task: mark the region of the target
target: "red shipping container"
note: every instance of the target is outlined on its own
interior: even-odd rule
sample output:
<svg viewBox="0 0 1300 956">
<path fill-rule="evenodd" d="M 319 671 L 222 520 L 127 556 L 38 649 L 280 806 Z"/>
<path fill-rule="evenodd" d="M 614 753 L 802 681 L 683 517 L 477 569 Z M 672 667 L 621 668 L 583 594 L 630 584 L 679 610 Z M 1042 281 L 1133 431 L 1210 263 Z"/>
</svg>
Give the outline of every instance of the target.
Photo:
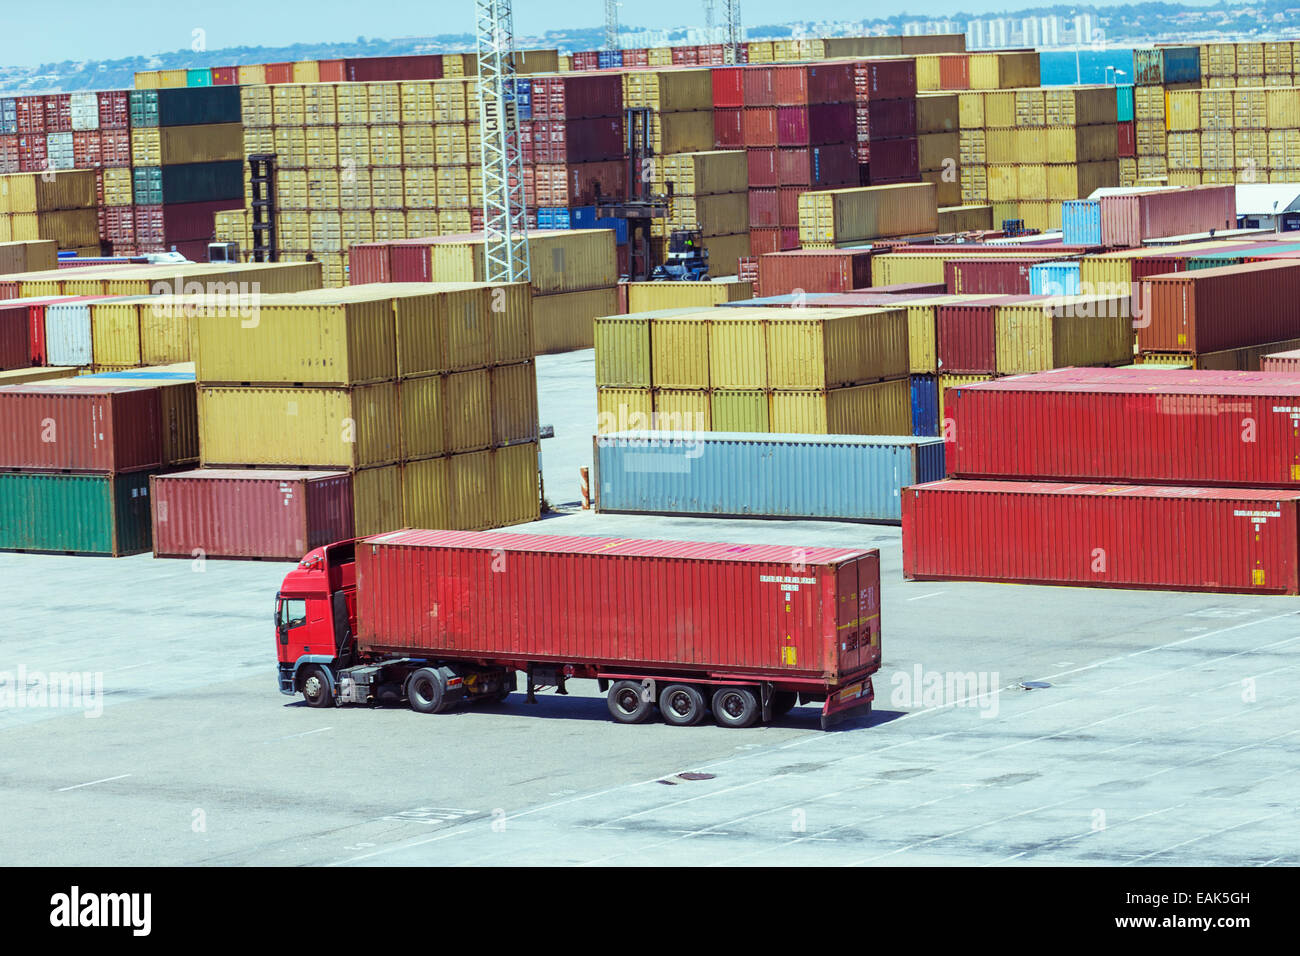
<svg viewBox="0 0 1300 956">
<path fill-rule="evenodd" d="M 916 485 L 902 491 L 903 577 L 912 580 L 963 579 L 1088 586 L 1256 593 L 1297 593 L 1298 491 L 956 480 Z M 1171 547 L 1171 534 L 1176 534 L 1177 547 Z"/>
<path fill-rule="evenodd" d="M 619 276 L 628 276 L 630 272 L 631 254 L 630 245 L 626 243 L 616 247 L 616 269 Z M 626 283 L 620 283 L 619 287 L 620 301 L 620 314 L 627 314 L 627 288 Z"/>
<path fill-rule="evenodd" d="M 19 161 L 18 138 L 17 134 L 1 134 L 0 139 L 0 173 L 14 173 L 19 172 Z"/>
<path fill-rule="evenodd" d="M 877 100 L 867 104 L 858 104 L 855 111 L 857 139 L 860 143 L 886 139 L 909 138 L 917 136 L 916 99 L 903 100 Z"/>
<path fill-rule="evenodd" d="M 799 221 L 798 202 L 799 196 L 808 191 L 808 187 L 802 186 L 781 186 L 779 190 L 778 206 L 779 210 L 779 224 L 783 227 L 798 227 Z"/>
<path fill-rule="evenodd" d="M 744 78 L 747 68 L 736 66 L 713 69 L 711 75 L 714 107 L 739 108 L 745 106 L 745 89 Z"/>
<path fill-rule="evenodd" d="M 725 52 L 722 44 L 711 44 L 698 46 L 698 62 L 702 65 L 717 65 L 725 63 Z M 746 62 L 747 58 L 742 51 L 739 62 Z"/>
<path fill-rule="evenodd" d="M 582 51 L 573 53 L 573 70 L 597 70 L 599 57 L 597 51 Z"/>
<path fill-rule="evenodd" d="M 970 302 L 937 306 L 937 343 L 938 365 L 941 372 L 952 374 L 992 374 L 997 372 L 995 305 L 1012 303 L 1019 297 L 1001 296 Z"/>
<path fill-rule="evenodd" d="M 699 55 L 699 50 L 697 46 L 672 47 L 672 62 L 676 65 L 696 65 L 700 62 Z"/>
<path fill-rule="evenodd" d="M 374 283 L 385 283 L 393 281 L 390 258 L 392 245 L 387 242 L 371 242 L 369 243 L 355 243 L 349 246 L 348 256 L 349 268 L 349 285 L 355 285 Z"/>
<path fill-rule="evenodd" d="M 1274 353 L 1261 357 L 1261 372 L 1300 374 L 1300 351 L 1293 350 L 1282 352 Z"/>
<path fill-rule="evenodd" d="M 759 257 L 764 254 L 782 251 L 782 231 L 778 225 L 772 227 L 751 227 L 749 231 L 750 247 L 752 256 Z M 0 288 L 4 285 L 0 282 Z"/>
<path fill-rule="evenodd" d="M 534 77 L 531 88 L 532 118 L 536 120 L 568 120 L 621 116 L 623 109 L 622 76 L 618 74 L 599 73 L 587 75 L 564 75 Z"/>
<path fill-rule="evenodd" d="M 855 98 L 855 66 L 851 61 L 813 65 L 776 66 L 772 68 L 774 100 L 774 105 L 785 106 L 854 102 Z"/>
<path fill-rule="evenodd" d="M 151 246 L 150 251 L 166 251 L 160 248 L 166 239 L 163 210 L 163 205 L 141 205 L 134 206 L 135 233 L 135 241 L 142 246 Z"/>
<path fill-rule="evenodd" d="M 192 262 L 205 262 L 207 257 L 209 240 L 205 239 L 185 240 L 168 239 L 161 250 L 149 250 L 153 251 L 175 251 Z"/>
<path fill-rule="evenodd" d="M 238 66 L 226 66 L 224 67 L 215 67 L 211 68 L 212 85 L 238 85 Z M 324 81 L 324 77 L 320 78 Z"/>
<path fill-rule="evenodd" d="M 623 62 L 625 67 L 644 67 L 649 65 L 649 51 L 645 48 L 637 48 L 623 50 Z"/>
<path fill-rule="evenodd" d="M 944 263 L 945 287 L 952 294 L 1030 295 L 1029 271 L 1031 266 L 1058 258 L 1050 255 L 1019 257 L 1015 256 L 991 255 L 949 260 Z"/>
<path fill-rule="evenodd" d="M 811 293 L 838 293 L 871 285 L 871 250 L 801 250 L 763 255 L 759 260 L 760 280 L 765 296 L 790 294 L 798 289 Z"/>
<path fill-rule="evenodd" d="M 775 187 L 781 184 L 778 166 L 778 150 L 770 148 L 747 149 L 748 177 L 748 186 L 753 187 Z"/>
<path fill-rule="evenodd" d="M 749 222 L 751 229 L 755 227 L 777 227 L 781 225 L 780 218 L 780 191 L 776 188 L 751 188 L 748 193 L 749 213 Z"/>
<path fill-rule="evenodd" d="M 882 100 L 914 99 L 917 92 L 915 59 L 911 57 L 862 60 L 856 63 L 854 69 L 855 95 L 858 102 Z"/>
<path fill-rule="evenodd" d="M 799 234 L 799 230 L 797 226 L 787 226 L 783 225 L 780 229 L 779 234 L 779 246 L 781 251 L 794 250 L 800 248 L 801 244 Z"/>
<path fill-rule="evenodd" d="M 736 109 L 716 108 L 714 112 L 715 145 L 719 148 L 743 148 L 745 144 L 743 125 L 744 109 Z"/>
<path fill-rule="evenodd" d="M 576 164 L 539 164 L 534 168 L 536 205 L 561 207 L 592 205 L 596 204 L 597 189 L 604 198 L 627 198 L 627 167 L 622 160 Z"/>
<path fill-rule="evenodd" d="M 968 55 L 964 54 L 945 54 L 939 56 L 939 71 L 940 89 L 948 91 L 957 90 L 968 90 L 970 87 Z"/>
<path fill-rule="evenodd" d="M 160 467 L 163 457 L 157 390 L 117 386 L 88 386 L 57 381 L 0 386 L 0 417 L 7 425 L 0 433 L 0 468 L 115 473 Z"/>
<path fill-rule="evenodd" d="M 128 91 L 122 90 L 102 91 L 98 93 L 99 127 L 101 131 L 110 130 L 127 130 L 129 126 L 129 98 Z"/>
<path fill-rule="evenodd" d="M 558 121 L 534 121 L 534 154 L 539 163 L 583 163 L 617 159 L 623 155 L 624 146 L 622 118 L 591 119 Z"/>
<path fill-rule="evenodd" d="M 169 204 L 155 207 L 137 206 L 137 209 L 162 209 L 162 242 L 174 242 L 196 240 L 211 241 L 215 234 L 214 216 L 216 212 L 243 208 L 243 198 L 179 204 Z"/>
<path fill-rule="evenodd" d="M 46 133 L 18 134 L 18 145 L 19 167 L 20 172 L 41 172 L 47 168 L 47 146 Z"/>
<path fill-rule="evenodd" d="M 134 206 L 125 205 L 101 207 L 104 213 L 104 237 L 111 242 L 129 244 L 135 242 Z"/>
<path fill-rule="evenodd" d="M 344 59 L 318 60 L 319 76 L 320 82 L 347 82 L 347 63 Z"/>
<path fill-rule="evenodd" d="M 1209 185 L 1157 192 L 1104 196 L 1100 201 L 1102 243 L 1109 246 L 1137 247 L 1146 239 L 1204 233 L 1212 229 L 1236 229 L 1235 185 Z"/>
<path fill-rule="evenodd" d="M 29 331 L 30 321 L 28 307 L 9 303 L 0 307 L 0 371 L 31 367 L 34 350 Z"/>
<path fill-rule="evenodd" d="M 426 54 L 379 57 L 349 58 L 344 61 L 344 72 L 346 81 L 361 82 L 393 81 L 425 79 L 439 79 L 443 77 L 441 55 Z"/>
<path fill-rule="evenodd" d="M 1135 122 L 1128 122 L 1121 122 L 1117 124 L 1117 156 L 1122 157 L 1136 157 Z"/>
<path fill-rule="evenodd" d="M 1140 288 L 1140 314 L 1135 314 L 1139 351 L 1199 353 L 1270 343 L 1300 336 L 1300 317 L 1295 310 L 1300 298 L 1300 260 L 1274 260 L 1268 261 L 1143 278 Z"/>
<path fill-rule="evenodd" d="M 775 94 L 774 67 L 768 66 L 749 66 L 743 70 L 744 103 L 745 107 L 769 107 L 775 105 L 776 99 Z"/>
<path fill-rule="evenodd" d="M 743 142 L 746 147 L 774 147 L 778 146 L 777 109 L 772 107 L 746 107 L 743 111 Z"/>
<path fill-rule="evenodd" d="M 801 551 L 797 590 L 790 587 L 790 547 L 538 535 L 501 532 L 405 531 L 359 541 L 356 547 L 357 641 L 362 653 L 432 653 L 441 658 L 491 658 L 609 668 L 633 666 L 702 672 L 721 678 L 757 673 L 777 681 L 810 681 L 832 689 L 850 678 L 863 679 L 880 664 L 879 552 L 815 547 Z M 538 595 L 565 595 L 560 607 Z M 665 593 L 681 596 L 671 606 L 662 601 Z"/>
<path fill-rule="evenodd" d="M 815 104 L 807 106 L 784 106 L 777 109 L 778 146 L 801 146 L 837 143 L 853 143 L 856 138 L 856 110 L 852 103 L 835 104 Z"/>
<path fill-rule="evenodd" d="M 873 141 L 870 145 L 870 154 L 868 176 L 870 185 L 881 185 L 895 182 L 916 181 L 920 175 L 918 146 L 916 138 L 901 139 Z"/>
<path fill-rule="evenodd" d="M 85 131 L 75 131 L 73 135 L 74 167 L 81 169 L 100 167 L 102 158 L 101 153 L 101 133 L 97 130 L 87 130 Z"/>
<path fill-rule="evenodd" d="M 264 65 L 265 83 L 270 84 L 293 83 L 293 64 L 289 62 L 281 62 L 279 63 L 268 63 Z"/>
<path fill-rule="evenodd" d="M 130 133 L 129 129 L 101 130 L 101 161 L 104 168 L 114 167 L 118 168 L 131 166 L 131 154 Z"/>
<path fill-rule="evenodd" d="M 534 147 L 534 132 L 531 120 L 520 120 L 517 125 L 521 160 L 525 168 L 525 176 L 530 166 L 536 162 L 536 153 Z"/>
<path fill-rule="evenodd" d="M 352 479 L 347 472 L 271 470 L 210 469 L 151 476 L 150 483 L 154 554 L 158 557 L 191 558 L 195 556 L 295 560 L 321 546 L 354 537 Z"/>
<path fill-rule="evenodd" d="M 779 185 L 826 186 L 857 185 L 858 167 L 855 147 L 851 144 L 831 144 L 813 147 L 785 148 L 777 150 Z"/>
<path fill-rule="evenodd" d="M 40 96 L 16 97 L 15 103 L 18 133 L 45 133 L 46 112 L 44 98 Z"/>
<path fill-rule="evenodd" d="M 54 132 L 67 132 L 72 130 L 70 94 L 51 94 L 44 97 L 45 105 L 45 124 L 44 128 L 47 133 Z"/>
<path fill-rule="evenodd" d="M 1257 372 L 1073 368 L 1004 378 L 950 390 L 946 397 L 954 429 L 946 449 L 950 470 L 958 476 L 1160 484 L 1229 485 L 1300 488 L 1300 376 Z"/>
</svg>

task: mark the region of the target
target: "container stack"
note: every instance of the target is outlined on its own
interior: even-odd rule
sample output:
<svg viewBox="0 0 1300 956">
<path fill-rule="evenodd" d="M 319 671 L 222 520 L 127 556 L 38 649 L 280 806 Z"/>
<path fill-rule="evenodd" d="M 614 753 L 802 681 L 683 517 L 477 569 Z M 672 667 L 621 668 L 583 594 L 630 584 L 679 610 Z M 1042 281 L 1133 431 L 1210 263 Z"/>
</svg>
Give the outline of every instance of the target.
<svg viewBox="0 0 1300 956">
<path fill-rule="evenodd" d="M 596 365 L 598 428 L 599 433 L 647 429 L 674 431 L 730 431 L 816 434 L 911 435 L 906 312 L 901 308 L 815 309 L 729 307 L 703 311 L 684 309 L 603 317 L 596 321 Z"/>
<path fill-rule="evenodd" d="M 934 184 L 918 183 L 829 190 L 805 193 L 798 197 L 798 239 L 803 248 L 832 248 L 857 245 L 871 239 L 934 234 L 937 229 L 937 209 Z"/>
<path fill-rule="evenodd" d="M 255 326 L 218 309 L 195 324 L 202 464 L 206 468 L 258 468 L 326 471 L 348 476 L 355 534 L 372 534 L 408 525 L 470 530 L 534 520 L 538 515 L 536 380 L 531 354 L 528 290 L 524 285 L 453 284 L 389 285 L 263 297 Z M 253 482 L 235 488 L 252 496 L 266 492 Z"/>
<path fill-rule="evenodd" d="M 1300 88 L 1289 86 L 1258 86 L 1250 88 L 1214 88 L 1171 91 L 1168 95 L 1168 155 L 1170 184 L 1180 186 L 1213 183 L 1293 182 L 1300 178 Z"/>
<path fill-rule="evenodd" d="M 56 172 L 34 173 L 11 173 L 0 176 L 0 242 L 39 240 L 54 240 L 62 248 L 76 249 L 80 254 L 95 255 L 99 250 L 99 234 L 96 208 L 96 176 L 94 170 L 61 170 Z"/>
<path fill-rule="evenodd" d="M 956 389 L 949 397 L 952 424 L 947 458 L 952 479 L 908 488 L 903 497 L 903 574 L 910 579 L 972 579 L 1047 584 L 1256 593 L 1300 594 L 1300 526 L 1298 522 L 1300 442 L 1290 416 L 1275 414 L 1300 402 L 1300 381 L 1287 374 L 1096 369 L 1063 369 L 1045 374 L 1012 377 Z M 1242 419 L 1254 424 L 1251 440 L 1242 440 Z M 1169 529 L 1178 529 L 1179 548 L 1168 548 Z"/>
<path fill-rule="evenodd" d="M 1167 133 L 1170 128 L 1166 111 L 1167 94 L 1198 88 L 1202 81 L 1203 58 L 1201 49 L 1193 46 L 1174 46 L 1134 50 L 1135 110 L 1134 147 L 1136 163 L 1136 184 L 1159 184 L 1167 179 L 1170 171 Z"/>
<path fill-rule="evenodd" d="M 860 185 L 883 185 L 918 181 L 922 167 L 919 154 L 916 71 L 916 60 L 909 58 L 859 60 L 854 63 L 856 122 Z M 936 157 L 928 156 L 927 161 L 933 163 Z"/>
<path fill-rule="evenodd" d="M 961 183 L 961 140 L 958 96 L 954 93 L 930 93 L 916 96 L 916 107 L 918 143 L 918 162 L 921 180 L 935 185 L 937 203 L 940 208 L 961 206 L 963 202 Z"/>
<path fill-rule="evenodd" d="M 699 229 L 703 244 L 709 253 L 709 266 L 712 274 L 722 276 L 737 275 L 739 259 L 750 255 L 748 187 L 748 172 L 745 152 L 741 150 L 709 150 L 665 155 L 655 165 L 662 172 L 663 182 L 655 187 L 669 195 L 669 217 L 664 229 Z"/>
</svg>

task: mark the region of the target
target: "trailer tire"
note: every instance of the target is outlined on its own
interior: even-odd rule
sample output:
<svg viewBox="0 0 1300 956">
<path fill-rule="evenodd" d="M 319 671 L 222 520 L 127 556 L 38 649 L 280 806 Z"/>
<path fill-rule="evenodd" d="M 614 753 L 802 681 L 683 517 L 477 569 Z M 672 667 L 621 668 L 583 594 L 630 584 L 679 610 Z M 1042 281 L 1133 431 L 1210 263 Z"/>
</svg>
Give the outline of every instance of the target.
<svg viewBox="0 0 1300 956">
<path fill-rule="evenodd" d="M 425 667 L 414 671 L 407 680 L 406 691 L 411 709 L 419 713 L 436 714 L 444 708 L 444 688 L 442 676 L 437 669 Z"/>
<path fill-rule="evenodd" d="M 713 694 L 712 707 L 717 723 L 721 726 L 737 728 L 745 728 L 751 726 L 760 718 L 760 705 L 757 697 L 751 688 L 736 686 L 722 686 Z"/>
<path fill-rule="evenodd" d="M 622 723 L 631 724 L 643 723 L 651 717 L 654 705 L 652 700 L 647 700 L 640 682 L 629 680 L 620 680 L 613 683 L 608 693 L 607 699 L 608 709 L 615 720 Z"/>
<path fill-rule="evenodd" d="M 693 726 L 698 724 L 704 719 L 706 712 L 706 702 L 703 694 L 695 687 L 683 684 L 672 684 L 663 689 L 659 702 L 659 708 L 665 722 L 674 726 Z"/>
<path fill-rule="evenodd" d="M 773 695 L 772 706 L 772 712 L 774 717 L 786 716 L 796 705 L 798 701 L 798 695 L 796 692 L 778 691 Z"/>
<path fill-rule="evenodd" d="M 316 664 L 304 668 L 300 683 L 300 688 L 309 706 L 320 708 L 333 707 L 335 702 L 333 690 L 325 670 Z"/>
</svg>

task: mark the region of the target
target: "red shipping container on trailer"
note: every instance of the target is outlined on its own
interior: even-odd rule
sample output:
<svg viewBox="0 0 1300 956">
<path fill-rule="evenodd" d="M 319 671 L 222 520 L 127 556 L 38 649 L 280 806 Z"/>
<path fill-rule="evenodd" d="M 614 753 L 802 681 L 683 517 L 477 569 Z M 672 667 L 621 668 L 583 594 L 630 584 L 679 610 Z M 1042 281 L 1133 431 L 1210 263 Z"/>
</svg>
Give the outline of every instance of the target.
<svg viewBox="0 0 1300 956">
<path fill-rule="evenodd" d="M 748 147 L 776 147 L 778 143 L 778 127 L 777 123 L 778 111 L 775 107 L 747 107 L 742 111 L 743 135 L 744 145 Z"/>
<path fill-rule="evenodd" d="M 622 75 L 613 73 L 598 73 L 586 75 L 573 75 L 541 76 L 533 78 L 531 87 L 532 119 L 537 120 L 568 120 L 621 116 L 623 109 Z"/>
<path fill-rule="evenodd" d="M 774 187 L 781 185 L 780 174 L 778 167 L 778 150 L 771 148 L 751 148 L 746 151 L 746 155 L 748 171 L 748 186 L 753 187 Z"/>
<path fill-rule="evenodd" d="M 714 125 L 715 146 L 722 149 L 735 148 L 743 148 L 745 144 L 743 120 L 744 110 L 739 108 L 735 109 L 717 108 L 713 111 Z"/>
<path fill-rule="evenodd" d="M 1273 353 L 1262 357 L 1261 362 L 1261 372 L 1277 373 L 1300 374 L 1300 351 L 1293 350 L 1284 352 Z"/>
<path fill-rule="evenodd" d="M 1028 375 L 1012 376 L 949 390 L 946 402 L 956 430 L 947 451 L 950 472 L 958 476 L 1300 488 L 1300 377 L 1259 372 L 1069 368 Z"/>
<path fill-rule="evenodd" d="M 347 472 L 271 470 L 207 469 L 152 476 L 150 482 L 154 554 L 158 557 L 192 558 L 197 551 L 208 557 L 248 558 L 297 561 L 310 550 L 354 537 L 352 478 Z"/>
<path fill-rule="evenodd" d="M 798 250 L 765 255 L 760 258 L 760 281 L 765 296 L 790 294 L 798 290 L 811 293 L 840 293 L 870 285 L 872 250 L 849 250 Z"/>
<path fill-rule="evenodd" d="M 749 107 L 770 107 L 776 104 L 774 80 L 774 66 L 749 66 L 743 70 L 743 78 L 744 106 Z"/>
<path fill-rule="evenodd" d="M 745 89 L 744 76 L 746 71 L 745 67 L 732 66 L 711 70 L 713 98 L 713 107 L 718 108 L 739 108 L 745 106 Z"/>
<path fill-rule="evenodd" d="M 164 458 L 157 390 L 128 387 L 72 385 L 59 381 L 0 386 L 0 418 L 7 426 L 0 430 L 0 468 L 115 473 L 160 467 Z"/>
<path fill-rule="evenodd" d="M 1140 291 L 1140 314 L 1135 316 L 1140 351 L 1201 353 L 1269 343 L 1300 336 L 1300 314 L 1295 309 L 1300 300 L 1300 260 L 1274 260 L 1265 262 L 1182 272 L 1142 279 Z"/>
<path fill-rule="evenodd" d="M 1236 228 L 1235 185 L 1207 185 L 1155 192 L 1104 196 L 1100 198 L 1101 234 L 1103 245 L 1135 247 L 1147 239 L 1204 233 L 1213 230 Z"/>
<path fill-rule="evenodd" d="M 804 146 L 855 142 L 857 137 L 856 110 L 852 103 L 816 104 L 805 106 L 783 106 L 777 108 L 777 146 Z"/>
<path fill-rule="evenodd" d="M 911 57 L 872 59 L 857 61 L 854 65 L 855 96 L 858 102 L 907 99 L 914 101 L 917 91 L 915 59 Z"/>
<path fill-rule="evenodd" d="M 1297 594 L 1298 541 L 1297 490 L 988 481 L 956 479 L 911 486 L 902 491 L 903 576 L 910 580 L 958 579 L 1125 588 Z"/>
<path fill-rule="evenodd" d="M 780 106 L 793 106 L 853 102 L 855 98 L 855 65 L 849 62 L 830 64 L 778 66 L 772 68 L 773 104 Z"/>
<path fill-rule="evenodd" d="M 780 221 L 780 190 L 776 188 L 751 188 L 748 193 L 749 215 L 749 226 L 754 227 L 776 227 L 782 225 Z"/>
<path fill-rule="evenodd" d="M 856 150 L 852 143 L 779 149 L 777 157 L 779 185 L 832 186 L 856 184 L 858 174 Z"/>
<path fill-rule="evenodd" d="M 360 652 L 431 655 L 442 658 L 509 660 L 526 670 L 533 662 L 571 665 L 589 675 L 619 676 L 622 668 L 650 668 L 664 672 L 705 673 L 716 679 L 758 677 L 793 686 L 805 681 L 827 693 L 850 681 L 863 681 L 855 705 L 870 699 L 870 674 L 881 664 L 879 552 L 834 548 L 801 548 L 796 571 L 788 547 L 520 534 L 415 530 L 363 539 L 356 544 L 357 638 Z M 838 709 L 833 698 L 823 713 Z"/>
<path fill-rule="evenodd" d="M 995 306 L 1001 304 L 1010 304 L 1022 298 L 1015 296 L 996 296 L 972 302 L 943 304 L 936 307 L 937 329 L 937 354 L 939 371 L 951 374 L 995 374 L 997 370 Z"/>
<path fill-rule="evenodd" d="M 441 54 L 351 58 L 344 60 L 344 72 L 346 81 L 362 82 L 439 79 L 443 76 Z"/>
</svg>

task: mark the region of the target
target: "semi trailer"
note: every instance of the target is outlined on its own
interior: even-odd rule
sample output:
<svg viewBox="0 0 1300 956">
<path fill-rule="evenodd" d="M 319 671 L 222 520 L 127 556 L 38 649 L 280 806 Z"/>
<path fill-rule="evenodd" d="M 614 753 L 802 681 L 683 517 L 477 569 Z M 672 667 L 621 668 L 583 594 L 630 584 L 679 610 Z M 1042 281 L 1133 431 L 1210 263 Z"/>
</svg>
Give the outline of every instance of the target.
<svg viewBox="0 0 1300 956">
<path fill-rule="evenodd" d="M 658 712 L 669 725 L 691 726 L 711 716 L 720 726 L 745 727 L 783 715 L 799 703 L 820 703 L 822 728 L 870 710 L 881 653 L 879 551 L 488 532 L 405 530 L 335 543 L 312 551 L 282 580 L 275 611 L 279 689 L 314 706 L 401 704 L 426 715 L 471 702 L 503 702 L 522 680 L 528 703 L 545 687 L 564 695 L 569 679 L 595 679 L 616 722 L 641 724 Z"/>
</svg>

